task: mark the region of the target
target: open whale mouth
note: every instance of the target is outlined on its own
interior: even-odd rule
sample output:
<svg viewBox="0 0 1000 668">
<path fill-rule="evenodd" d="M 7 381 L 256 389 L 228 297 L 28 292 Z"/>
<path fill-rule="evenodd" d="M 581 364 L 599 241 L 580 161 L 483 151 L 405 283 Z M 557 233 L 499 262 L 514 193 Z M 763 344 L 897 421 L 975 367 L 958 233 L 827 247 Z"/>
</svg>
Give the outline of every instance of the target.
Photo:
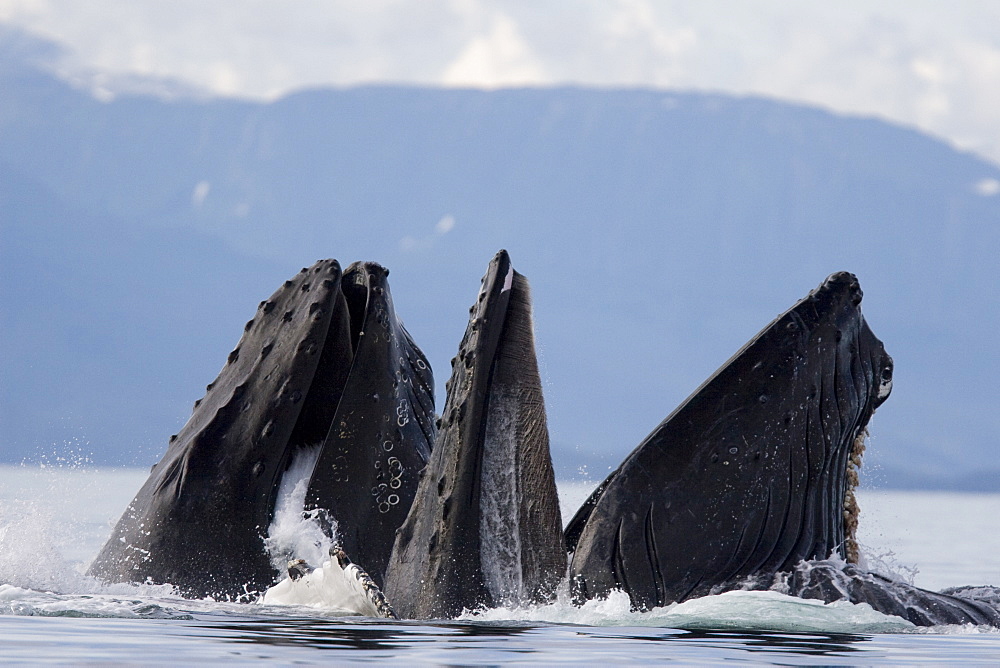
<svg viewBox="0 0 1000 668">
<path fill-rule="evenodd" d="M 286 543 L 298 540 L 296 535 L 281 536 L 295 531 L 310 537 L 318 528 L 329 542 L 336 539 L 339 494 L 329 494 L 333 487 L 350 485 L 353 462 L 359 456 L 357 439 L 343 437 L 350 433 L 347 424 L 356 408 L 371 408 L 381 400 L 379 392 L 396 397 L 400 381 L 411 378 L 397 369 L 391 384 L 373 390 L 370 396 L 350 396 L 362 390 L 353 375 L 370 376 L 373 366 L 397 367 L 400 361 L 396 355 L 379 355 L 378 361 L 369 358 L 373 348 L 389 346 L 395 351 L 392 332 L 395 319 L 388 296 L 387 270 L 373 263 L 355 263 L 345 271 L 328 306 L 310 306 L 313 315 L 329 316 L 329 323 L 321 343 L 310 340 L 305 348 L 320 351 L 311 381 L 302 392 L 301 408 L 284 448 L 283 465 L 277 469 L 268 506 L 272 509 L 267 544 L 273 563 L 283 563 L 293 555 Z M 378 503 L 382 510 L 400 502 L 401 479 L 391 477 L 390 468 L 401 472 L 402 464 L 397 456 L 375 475 L 387 492 Z M 430 369 L 422 355 L 409 351 L 414 376 Z M 425 461 L 433 431 L 428 429 L 416 442 L 418 452 Z M 389 442 L 382 431 L 375 431 L 373 440 L 382 446 Z M 294 556 L 303 556 L 302 546 L 294 549 Z M 305 538 L 305 542 L 319 542 L 314 538 Z M 287 320 L 294 316 L 293 312 L 286 312 Z M 285 286 L 294 289 L 295 280 Z M 397 429 L 401 420 L 396 416 Z"/>
<path fill-rule="evenodd" d="M 374 263 L 354 263 L 341 275 L 336 260 L 326 260 L 300 272 L 269 299 L 259 305 L 257 318 L 248 322 L 244 338 L 230 356 L 230 364 L 238 360 L 242 350 L 252 345 L 256 328 L 268 329 L 269 321 L 278 320 L 289 328 L 301 330 L 303 318 L 310 322 L 306 331 L 280 332 L 260 346 L 259 363 L 247 373 L 277 387 L 273 400 L 263 405 L 244 405 L 243 411 L 260 411 L 260 441 L 269 447 L 253 465 L 253 474 L 270 479 L 268 511 L 271 520 L 282 476 L 302 449 L 321 447 L 314 470 L 310 473 L 309 504 L 329 508 L 333 504 L 322 490 L 328 490 L 331 483 L 349 483 L 355 450 L 361 448 L 359 427 L 375 440 L 383 453 L 394 452 L 376 478 L 393 480 L 390 469 L 399 469 L 407 450 L 413 450 L 421 462 L 427 460 L 434 431 L 429 415 L 433 408 L 431 368 L 395 315 L 386 279 L 388 271 Z M 305 296 L 315 290 L 314 280 L 325 273 L 333 276 L 321 279 L 325 294 Z M 380 404 L 391 404 L 391 408 L 380 412 Z"/>
<path fill-rule="evenodd" d="M 385 269 L 374 263 L 356 263 L 343 272 L 337 260 L 323 260 L 297 274 L 260 305 L 223 368 L 150 475 L 90 568 L 91 574 L 111 580 L 169 582 L 188 595 L 237 596 L 248 590 L 262 590 L 271 584 L 275 573 L 260 541 L 272 521 L 282 477 L 302 448 L 319 445 L 320 451 L 305 494 L 306 509 L 321 508 L 351 530 L 340 532 L 344 547 L 380 581 L 390 554 L 395 531 L 404 519 L 433 439 L 433 380 L 428 363 L 394 313 Z"/>
<path fill-rule="evenodd" d="M 338 539 L 369 570 L 380 585 L 389 558 L 396 528 L 403 522 L 415 492 L 419 473 L 428 459 L 435 432 L 433 421 L 433 381 L 429 364 L 395 315 L 387 281 L 388 271 L 375 263 L 354 263 L 344 271 L 337 294 L 332 299 L 329 323 L 314 373 L 285 449 L 284 467 L 303 449 L 322 444 L 305 496 L 305 509 L 323 509 L 342 528 Z"/>
</svg>

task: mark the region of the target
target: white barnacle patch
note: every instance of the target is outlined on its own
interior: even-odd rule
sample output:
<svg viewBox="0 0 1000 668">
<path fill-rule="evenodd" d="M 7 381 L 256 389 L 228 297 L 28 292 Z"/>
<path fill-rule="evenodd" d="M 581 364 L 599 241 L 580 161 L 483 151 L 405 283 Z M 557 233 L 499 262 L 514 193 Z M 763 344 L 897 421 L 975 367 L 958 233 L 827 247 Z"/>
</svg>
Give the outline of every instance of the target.
<svg viewBox="0 0 1000 668">
<path fill-rule="evenodd" d="M 892 379 L 891 377 L 887 379 L 881 380 L 878 388 L 877 397 L 879 399 L 885 399 L 890 393 L 892 389 Z"/>
<path fill-rule="evenodd" d="M 504 280 L 504 283 L 502 288 L 501 293 L 510 290 L 512 286 L 513 281 L 514 271 L 512 266 L 510 266 Z"/>
</svg>

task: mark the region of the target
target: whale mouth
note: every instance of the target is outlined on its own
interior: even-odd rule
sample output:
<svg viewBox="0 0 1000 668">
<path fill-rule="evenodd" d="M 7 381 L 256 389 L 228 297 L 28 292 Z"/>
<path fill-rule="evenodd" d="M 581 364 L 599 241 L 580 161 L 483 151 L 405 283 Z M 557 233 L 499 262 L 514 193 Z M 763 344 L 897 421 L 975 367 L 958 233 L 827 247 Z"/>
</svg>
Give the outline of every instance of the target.
<svg viewBox="0 0 1000 668">
<path fill-rule="evenodd" d="M 402 484 L 399 474 L 402 453 L 395 450 L 393 439 L 407 441 L 399 432 L 410 423 L 410 415 L 415 414 L 413 421 L 419 428 L 419 437 L 413 442 L 422 460 L 428 458 L 434 430 L 424 413 L 433 406 L 429 364 L 394 317 L 386 279 L 389 271 L 373 262 L 359 262 L 349 266 L 343 273 L 339 292 L 333 299 L 329 327 L 320 344 L 310 343 L 321 351 L 310 382 L 304 390 L 300 410 L 284 448 L 283 464 L 274 480 L 272 497 L 276 495 L 283 474 L 296 458 L 297 453 L 320 444 L 321 453 L 310 476 L 307 508 L 330 508 L 337 504 L 325 493 L 333 484 L 350 481 L 352 448 L 344 445 L 353 435 L 345 421 L 357 416 L 359 408 L 369 409 L 371 414 L 379 415 L 379 404 L 392 403 L 390 424 L 371 435 L 385 455 L 395 451 L 396 456 L 387 458 L 377 480 L 386 482 L 386 492 L 379 504 L 383 510 L 400 502 L 399 488 Z M 418 394 L 422 411 L 401 410 L 412 397 L 399 390 L 401 386 L 411 389 L 410 395 Z M 382 386 L 368 387 L 358 376 L 384 375 Z M 272 519 L 275 503 L 272 499 Z"/>
<path fill-rule="evenodd" d="M 304 399 L 285 447 L 285 470 L 291 465 L 300 449 L 314 446 L 325 442 L 333 426 L 357 350 L 357 342 L 361 335 L 367 295 L 356 289 L 344 290 L 346 272 L 339 293 L 335 299 L 329 327 L 320 347 L 321 352 L 312 378 L 304 392 Z M 280 475 L 274 485 L 280 484 Z"/>
<path fill-rule="evenodd" d="M 269 586 L 275 573 L 262 541 L 275 516 L 282 477 L 304 449 L 319 446 L 320 453 L 308 479 L 304 510 L 320 509 L 354 529 L 341 532 L 345 547 L 380 580 L 390 553 L 395 531 L 405 517 L 433 439 L 433 380 L 428 363 L 396 316 L 387 284 L 388 271 L 374 263 L 354 263 L 344 272 L 337 261 L 328 258 L 302 270 L 261 303 L 223 367 L 153 470 L 88 571 L 107 580 L 170 582 L 186 595 L 234 597 Z"/>
<path fill-rule="evenodd" d="M 868 426 L 875 412 L 888 398 L 891 393 L 894 364 L 892 358 L 882 350 L 882 359 L 876 379 L 876 384 L 869 400 L 869 409 L 859 424 L 856 436 L 848 453 L 844 479 L 843 527 L 844 534 L 843 555 L 846 562 L 855 564 L 860 561 L 860 546 L 857 539 L 857 532 L 861 510 L 855 492 L 860 483 L 860 475 L 869 432 Z"/>
</svg>

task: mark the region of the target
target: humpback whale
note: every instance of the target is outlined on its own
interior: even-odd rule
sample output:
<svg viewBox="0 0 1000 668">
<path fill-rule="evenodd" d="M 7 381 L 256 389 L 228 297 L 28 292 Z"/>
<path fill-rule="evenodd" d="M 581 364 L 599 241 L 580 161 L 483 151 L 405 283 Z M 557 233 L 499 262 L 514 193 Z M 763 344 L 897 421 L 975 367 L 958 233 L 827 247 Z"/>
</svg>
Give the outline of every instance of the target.
<svg viewBox="0 0 1000 668">
<path fill-rule="evenodd" d="M 862 291 L 855 275 L 843 272 L 831 275 L 820 286 L 763 329 L 662 422 L 591 495 L 567 526 L 566 539 L 572 558 L 569 572 L 575 600 L 606 596 L 614 588 L 626 591 L 635 609 L 643 610 L 731 589 L 773 589 L 804 598 L 867 603 L 880 612 L 902 617 L 918 625 L 969 623 L 1000 626 L 1000 588 L 970 587 L 935 593 L 860 569 L 856 534 L 859 510 L 854 495 L 869 418 L 891 393 L 893 362 L 861 314 Z"/>
<path fill-rule="evenodd" d="M 506 251 L 500 251 L 488 266 L 447 384 L 447 397 L 435 446 L 406 520 L 398 532 L 386 579 L 386 595 L 402 616 L 416 618 L 451 617 L 465 610 L 550 600 L 564 574 L 567 563 L 532 328 L 530 297 L 527 280 L 514 270 Z"/>
<path fill-rule="evenodd" d="M 273 586 L 276 572 L 263 546 L 283 477 L 301 453 L 319 451 L 308 479 L 304 508 L 336 521 L 338 545 L 329 562 L 314 570 L 298 558 L 288 562 L 289 579 L 271 588 L 263 600 L 333 596 L 364 615 L 412 618 L 452 617 L 467 609 L 549 601 L 566 573 L 577 603 L 623 589 L 637 611 L 731 589 L 771 589 L 806 598 L 860 602 L 920 625 L 971 623 L 1000 626 L 1000 588 L 966 587 L 934 593 L 863 570 L 855 534 L 859 512 L 854 496 L 868 422 L 892 391 L 893 362 L 861 313 L 862 291 L 855 275 L 837 272 L 762 330 L 664 420 L 595 490 L 563 531 L 549 449 L 547 426 L 534 346 L 529 285 L 502 250 L 490 262 L 452 368 L 444 411 L 435 423 L 431 368 L 395 314 L 384 267 L 356 262 L 343 271 L 335 260 L 322 260 L 287 282 L 262 304 L 216 379 L 127 509 L 88 572 L 109 581 L 172 583 L 185 595 L 239 598 Z"/>
<path fill-rule="evenodd" d="M 851 469 L 871 414 L 891 393 L 892 361 L 861 315 L 862 292 L 855 276 L 838 272 L 760 332 L 659 425 L 592 494 L 567 527 L 568 547 L 574 554 L 570 571 L 578 598 L 606 595 L 611 589 L 625 589 L 640 610 L 704 595 L 755 574 L 787 571 L 800 561 L 826 558 L 833 552 L 855 561 L 853 485 L 858 481 Z"/>
<path fill-rule="evenodd" d="M 89 574 L 112 581 L 171 583 L 187 596 L 234 598 L 270 587 L 275 575 L 262 540 L 273 516 L 280 479 L 299 449 L 322 445 L 306 495 L 307 507 L 324 509 L 337 520 L 342 548 L 365 564 L 376 583 L 381 583 L 397 529 L 406 516 L 434 438 L 432 371 L 394 312 L 385 269 L 375 263 L 354 263 L 343 273 L 337 260 L 322 260 L 286 282 L 268 299 L 261 302 L 238 344 L 181 431 L 171 439 L 167 451 L 126 510 L 89 569 Z"/>
</svg>

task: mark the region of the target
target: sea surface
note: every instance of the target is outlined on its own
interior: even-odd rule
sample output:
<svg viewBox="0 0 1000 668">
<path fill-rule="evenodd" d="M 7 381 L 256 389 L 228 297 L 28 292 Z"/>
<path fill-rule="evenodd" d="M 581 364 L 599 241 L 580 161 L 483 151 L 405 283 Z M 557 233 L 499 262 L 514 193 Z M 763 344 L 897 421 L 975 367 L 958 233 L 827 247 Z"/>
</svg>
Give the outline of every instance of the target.
<svg viewBox="0 0 1000 668">
<path fill-rule="evenodd" d="M 632 613 L 624 594 L 576 608 L 563 599 L 553 604 L 525 609 L 500 609 L 466 614 L 455 620 L 416 622 L 337 617 L 318 609 L 182 599 L 163 585 L 106 585 L 82 574 L 147 474 L 146 470 L 96 468 L 55 461 L 44 465 L 0 466 L 0 664 L 120 664 L 165 665 L 208 663 L 288 665 L 293 664 L 368 662 L 400 664 L 532 664 L 631 663 L 833 665 L 1000 664 L 1000 630 L 967 625 L 922 629 L 864 606 L 845 603 L 825 605 L 768 592 L 730 592 L 644 613 Z M 859 494 L 862 511 L 860 538 L 868 566 L 932 589 L 965 584 L 1000 584 L 1000 495 L 862 490 Z M 595 483 L 566 481 L 559 486 L 566 521 Z"/>
</svg>

